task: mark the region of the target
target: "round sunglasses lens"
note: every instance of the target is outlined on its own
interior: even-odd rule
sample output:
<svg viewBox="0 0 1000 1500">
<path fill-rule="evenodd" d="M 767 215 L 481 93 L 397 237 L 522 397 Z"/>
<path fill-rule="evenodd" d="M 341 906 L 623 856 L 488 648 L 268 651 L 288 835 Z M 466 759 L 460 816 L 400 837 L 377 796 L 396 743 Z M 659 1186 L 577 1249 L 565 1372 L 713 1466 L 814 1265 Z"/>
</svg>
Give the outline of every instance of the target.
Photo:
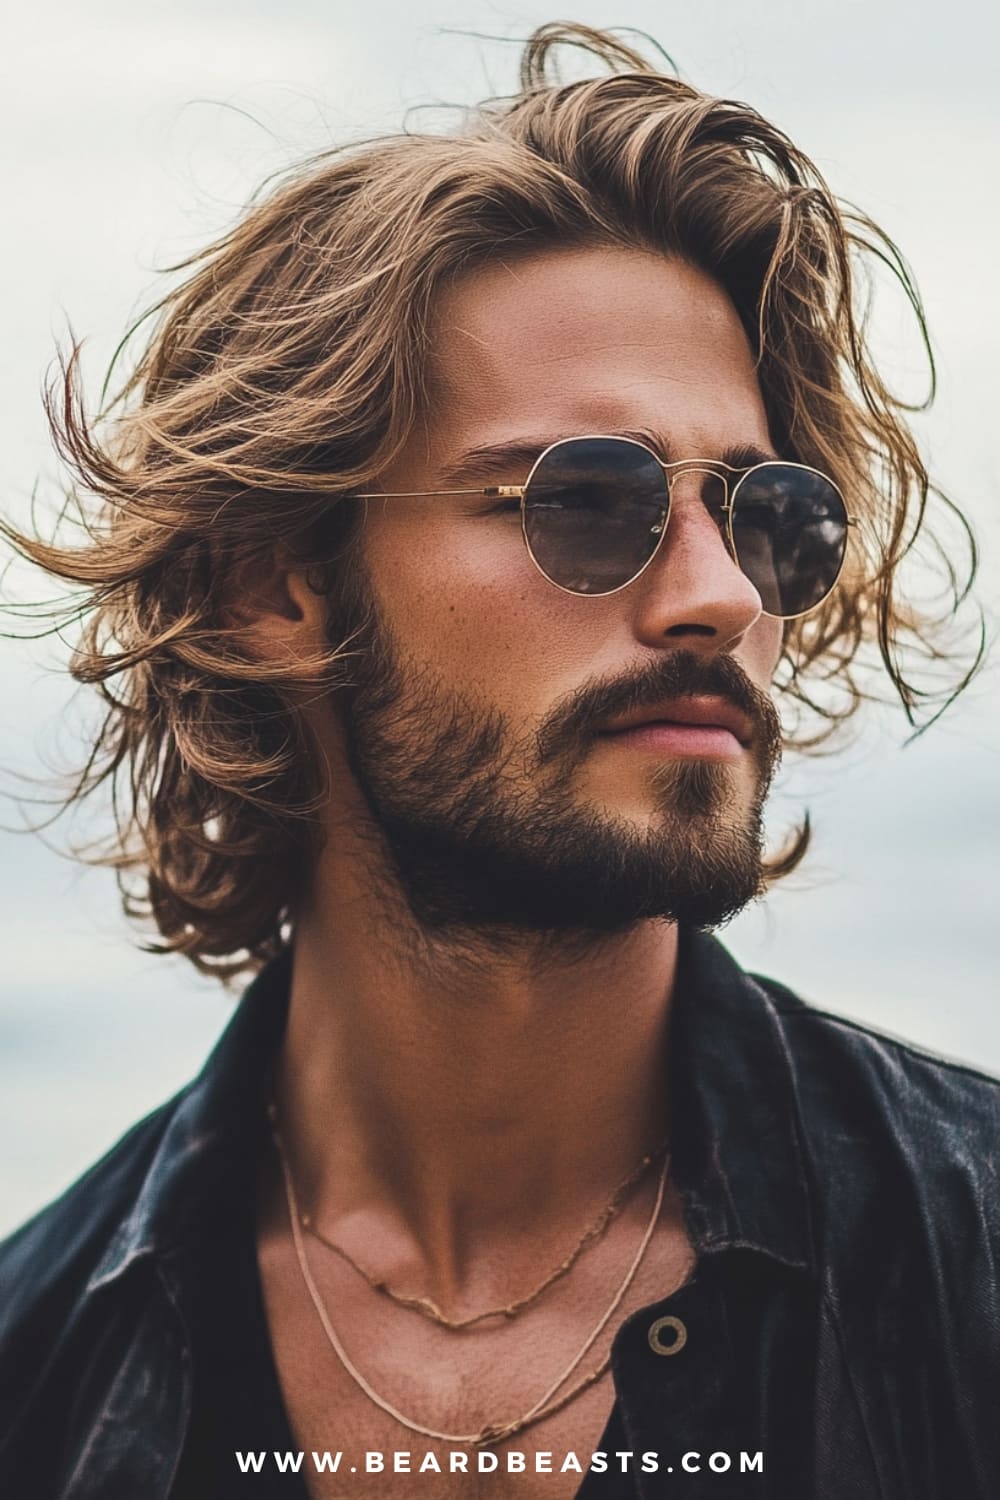
<svg viewBox="0 0 1000 1500">
<path fill-rule="evenodd" d="M 650 559 L 660 539 L 668 505 L 665 475 L 656 458 L 639 445 L 629 440 L 599 437 L 570 439 L 554 446 L 540 459 L 531 476 L 524 499 L 524 523 L 526 542 L 539 568 L 554 584 L 583 595 L 613 592 L 633 579 Z"/>
<path fill-rule="evenodd" d="M 738 485 L 733 496 L 732 526 L 737 561 L 760 595 L 765 613 L 787 619 L 804 613 L 822 602 L 833 588 L 840 573 L 846 549 L 848 521 L 843 498 L 832 482 L 815 470 L 794 465 L 766 464 L 753 469 Z"/>
</svg>

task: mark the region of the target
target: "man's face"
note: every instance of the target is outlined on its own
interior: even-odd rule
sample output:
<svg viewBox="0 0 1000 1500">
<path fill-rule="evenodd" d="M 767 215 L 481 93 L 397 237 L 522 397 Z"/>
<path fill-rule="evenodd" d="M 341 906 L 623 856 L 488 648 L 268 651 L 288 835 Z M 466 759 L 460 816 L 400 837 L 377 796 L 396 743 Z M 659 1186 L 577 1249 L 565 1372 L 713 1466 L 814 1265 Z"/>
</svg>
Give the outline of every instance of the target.
<svg viewBox="0 0 1000 1500">
<path fill-rule="evenodd" d="M 717 926 L 760 891 L 763 802 L 780 753 L 780 731 L 768 688 L 781 651 L 781 623 L 762 614 L 759 596 L 729 556 L 717 520 L 702 502 L 704 476 L 691 473 L 675 483 L 668 529 L 653 563 L 626 588 L 605 597 L 572 596 L 555 588 L 533 565 L 523 542 L 517 505 L 470 494 L 369 501 L 362 549 L 363 589 L 373 612 L 353 686 L 338 697 L 348 759 L 412 912 L 426 927 L 584 934 L 617 931 L 651 916 Z M 773 451 L 751 353 L 736 311 L 716 282 L 683 262 L 639 251 L 592 248 L 541 252 L 466 274 L 441 297 L 431 337 L 427 417 L 378 487 L 387 492 L 452 488 L 447 474 L 471 448 L 529 440 L 539 448 L 565 436 L 647 429 L 661 458 L 717 458 L 736 445 Z M 709 750 L 605 732 L 608 721 L 694 693 L 720 696 L 749 715 L 751 742 Z M 468 479 L 467 484 L 523 483 L 527 470 Z"/>
</svg>

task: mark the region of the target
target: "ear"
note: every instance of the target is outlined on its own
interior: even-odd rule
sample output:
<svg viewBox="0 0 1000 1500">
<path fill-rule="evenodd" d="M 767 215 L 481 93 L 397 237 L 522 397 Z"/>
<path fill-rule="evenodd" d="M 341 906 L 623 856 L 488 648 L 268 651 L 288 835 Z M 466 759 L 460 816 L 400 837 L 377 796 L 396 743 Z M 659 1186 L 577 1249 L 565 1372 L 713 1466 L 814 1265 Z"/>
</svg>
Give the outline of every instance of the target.
<svg viewBox="0 0 1000 1500">
<path fill-rule="evenodd" d="M 282 548 L 269 558 L 259 560 L 240 569 L 232 580 L 227 616 L 255 657 L 272 665 L 299 666 L 308 659 L 321 657 L 329 648 L 327 634 L 328 600 L 311 587 L 301 559 Z"/>
</svg>

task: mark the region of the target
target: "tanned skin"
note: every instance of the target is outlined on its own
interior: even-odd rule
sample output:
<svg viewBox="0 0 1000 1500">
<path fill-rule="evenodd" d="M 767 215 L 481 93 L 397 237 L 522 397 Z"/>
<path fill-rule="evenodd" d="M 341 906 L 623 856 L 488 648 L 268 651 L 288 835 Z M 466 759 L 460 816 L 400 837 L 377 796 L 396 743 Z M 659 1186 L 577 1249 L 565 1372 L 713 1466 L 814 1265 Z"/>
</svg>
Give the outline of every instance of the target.
<svg viewBox="0 0 1000 1500">
<path fill-rule="evenodd" d="M 289 1026 L 278 1066 L 277 1095 L 298 1191 L 321 1230 L 400 1291 L 429 1296 L 455 1317 L 508 1302 L 532 1289 L 566 1254 L 641 1156 L 666 1135 L 670 1121 L 664 1078 L 676 957 L 676 924 L 654 917 L 575 943 L 567 936 L 422 926 L 405 899 L 353 768 L 337 697 L 316 695 L 305 710 L 330 771 L 326 842 L 297 915 Z M 380 489 L 436 490 L 461 452 L 510 438 L 650 429 L 664 458 L 718 456 L 737 443 L 774 451 L 748 341 L 733 305 L 712 278 L 683 262 L 636 250 L 581 248 L 536 252 L 463 275 L 441 298 L 433 331 L 429 411 Z M 693 479 L 677 484 L 667 535 L 650 568 L 620 593 L 592 599 L 559 592 L 532 566 L 516 516 L 458 496 L 369 502 L 362 562 L 415 694 L 436 682 L 502 719 L 508 740 L 502 793 L 519 809 L 532 807 L 529 736 L 575 692 L 631 677 L 677 651 L 732 658 L 756 689 L 770 695 L 783 632 L 732 560 Z M 312 1270 L 341 1339 L 375 1389 L 417 1421 L 445 1431 L 466 1431 L 525 1412 L 576 1352 L 608 1304 L 636 1250 L 653 1206 L 657 1174 L 649 1172 L 606 1234 L 540 1302 L 517 1318 L 451 1334 L 377 1294 L 337 1256 L 309 1241 Z M 363 1450 L 435 1452 L 447 1472 L 451 1445 L 413 1434 L 377 1409 L 343 1372 L 319 1324 L 296 1263 L 277 1158 L 271 1153 L 260 1170 L 258 1253 L 268 1321 L 293 1434 L 301 1449 L 344 1449 L 360 1472 L 302 1476 L 314 1496 L 409 1495 L 573 1496 L 581 1475 L 503 1473 L 505 1449 L 575 1451 L 586 1468 L 614 1401 L 610 1375 L 557 1415 L 499 1445 L 501 1472 L 450 1476 L 364 1475 Z M 655 752 L 596 738 L 572 769 L 571 802 L 644 834 L 665 817 Z M 279 661 L 321 649 L 326 640 L 328 608 L 298 571 L 279 569 L 256 599 L 253 629 L 259 652 Z M 655 1234 L 631 1292 L 577 1373 L 599 1365 L 624 1318 L 690 1279 L 695 1261 L 677 1197 L 669 1186 Z M 761 763 L 750 752 L 715 768 L 727 791 L 719 828 L 743 826 L 761 789 Z M 405 700 L 407 733 L 421 734 L 420 717 Z"/>
</svg>

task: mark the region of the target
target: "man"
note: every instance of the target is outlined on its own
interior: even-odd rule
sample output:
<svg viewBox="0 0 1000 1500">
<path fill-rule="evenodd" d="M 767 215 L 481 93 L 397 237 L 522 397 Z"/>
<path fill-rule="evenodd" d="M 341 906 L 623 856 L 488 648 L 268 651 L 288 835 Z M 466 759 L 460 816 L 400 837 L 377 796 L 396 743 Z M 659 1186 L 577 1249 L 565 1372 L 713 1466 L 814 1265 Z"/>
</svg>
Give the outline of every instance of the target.
<svg viewBox="0 0 1000 1500">
<path fill-rule="evenodd" d="M 521 90 L 450 137 L 404 137 L 318 161 L 261 201 L 170 297 L 107 438 L 85 420 L 69 366 L 58 435 L 103 515 L 76 552 L 7 532 L 25 554 L 94 591 L 74 673 L 108 686 L 108 718 L 79 794 L 111 780 L 126 789 L 113 857 L 168 948 L 221 975 L 259 971 L 204 1072 L 5 1245 L 0 1471 L 7 1493 L 42 1497 L 289 1496 L 985 1496 L 1000 1487 L 997 1149 L 1000 1083 L 808 1006 L 776 982 L 747 976 L 710 933 L 798 862 L 807 838 L 766 862 L 761 815 L 783 742 L 779 708 L 794 700 L 837 721 L 857 698 L 850 666 L 864 642 L 879 639 L 904 704 L 913 700 L 902 647 L 934 639 L 935 623 L 898 598 L 896 570 L 928 479 L 852 320 L 848 266 L 856 242 L 808 161 L 758 115 L 665 77 L 607 35 L 556 26 L 529 43 Z M 611 75 L 560 88 L 545 71 L 558 40 L 585 45 L 613 66 Z"/>
</svg>

